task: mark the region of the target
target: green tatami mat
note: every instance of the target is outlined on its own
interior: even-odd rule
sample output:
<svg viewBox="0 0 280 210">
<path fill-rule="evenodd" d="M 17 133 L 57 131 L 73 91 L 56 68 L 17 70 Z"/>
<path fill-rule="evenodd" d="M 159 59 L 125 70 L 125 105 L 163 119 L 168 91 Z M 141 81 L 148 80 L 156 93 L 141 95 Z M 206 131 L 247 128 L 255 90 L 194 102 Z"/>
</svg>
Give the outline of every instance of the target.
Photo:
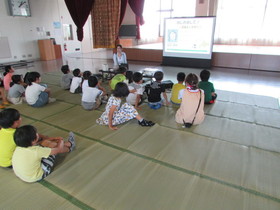
<svg viewBox="0 0 280 210">
<path fill-rule="evenodd" d="M 152 158 L 180 167 L 187 170 L 191 173 L 195 172 L 230 183 L 240 186 L 247 187 L 254 190 L 280 198 L 280 190 L 276 184 L 280 182 L 280 178 L 278 175 L 280 172 L 280 154 L 269 152 L 254 148 L 250 148 L 239 145 L 204 137 L 189 133 L 161 127 L 156 125 L 137 139 L 134 143 L 129 146 L 128 150 Z M 254 171 L 255 177 L 249 172 Z M 266 173 L 262 173 L 264 168 Z M 270 178 L 266 179 L 268 175 Z"/>
<path fill-rule="evenodd" d="M 79 209 L 81 208 L 73 204 L 69 201 L 53 192 L 39 183 L 34 183 L 32 184 L 26 183 L 17 178 L 11 169 L 6 169 L 0 168 L 0 183 L 2 191 L 0 195 L 0 209 L 40 209 L 44 210 L 55 209 Z"/>
<path fill-rule="evenodd" d="M 47 74 L 43 74 L 41 78 L 42 78 L 42 83 L 46 83 L 48 84 L 60 86 L 60 83 L 62 74 L 60 75 Z"/>
<path fill-rule="evenodd" d="M 75 106 L 74 105 L 58 101 L 56 101 L 54 102 L 46 105 L 46 106 L 38 108 L 35 108 L 25 103 L 21 105 L 17 105 L 9 106 L 16 109 L 24 116 L 26 116 L 35 119 L 40 120 L 49 116 L 51 116 L 57 113 L 59 113 L 70 108 L 71 107 Z"/>
<path fill-rule="evenodd" d="M 235 119 L 241 121 L 263 125 L 271 126 L 273 127 L 280 128 L 280 109 L 271 109 L 242 104 L 228 102 L 218 101 L 214 104 L 210 105 L 205 105 L 204 109 L 206 114 L 209 115 L 226 118 L 233 119 Z"/>
<path fill-rule="evenodd" d="M 243 145 L 256 147 L 262 149 L 273 151 L 280 152 L 280 134 L 279 129 L 258 125 L 250 123 L 233 120 L 211 116 L 206 116 L 204 122 L 198 126 L 194 126 L 188 130 L 198 134 L 214 138 Z"/>
<path fill-rule="evenodd" d="M 49 177 L 48 181 L 59 188 L 67 192 L 85 204 L 97 209 L 265 209 L 276 209 L 280 207 L 280 203 L 270 198 L 240 189 L 232 187 L 190 174 L 146 160 L 142 158 L 133 156 L 99 144 L 95 144 L 79 154 L 69 162 L 64 164 Z"/>
<path fill-rule="evenodd" d="M 83 134 L 81 131 L 87 129 L 96 124 L 96 119 L 103 113 L 101 112 L 96 110 L 92 111 L 88 111 L 84 110 L 81 106 L 76 106 L 52 116 L 45 119 L 43 120 L 46 122 L 65 129 L 74 131 Z"/>
<path fill-rule="evenodd" d="M 256 95 L 243 93 L 234 92 L 219 90 L 217 90 L 218 97 L 217 100 L 221 101 L 225 101 L 244 104 L 250 105 L 267 108 L 275 109 L 279 109 L 279 106 L 278 99 L 273 97 Z"/>
</svg>

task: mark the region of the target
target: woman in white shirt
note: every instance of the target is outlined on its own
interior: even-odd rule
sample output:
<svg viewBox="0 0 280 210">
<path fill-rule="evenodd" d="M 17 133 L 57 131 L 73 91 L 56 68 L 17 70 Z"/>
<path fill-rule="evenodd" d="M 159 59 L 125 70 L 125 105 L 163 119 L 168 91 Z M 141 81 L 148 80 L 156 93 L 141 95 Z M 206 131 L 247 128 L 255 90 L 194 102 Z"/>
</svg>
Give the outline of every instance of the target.
<svg viewBox="0 0 280 210">
<path fill-rule="evenodd" d="M 114 53 L 113 55 L 114 65 L 114 69 L 118 69 L 120 65 L 122 65 L 128 68 L 127 60 L 125 52 L 122 51 L 123 47 L 122 49 L 122 45 L 118 44 L 116 48 L 117 48 L 117 53 Z"/>
</svg>

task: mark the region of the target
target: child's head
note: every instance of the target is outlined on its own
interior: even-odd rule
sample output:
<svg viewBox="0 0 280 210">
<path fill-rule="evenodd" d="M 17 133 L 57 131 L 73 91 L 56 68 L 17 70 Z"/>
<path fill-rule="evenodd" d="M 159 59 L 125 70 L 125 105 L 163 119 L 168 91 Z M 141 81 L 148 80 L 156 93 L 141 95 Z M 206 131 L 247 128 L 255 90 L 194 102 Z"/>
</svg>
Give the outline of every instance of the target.
<svg viewBox="0 0 280 210">
<path fill-rule="evenodd" d="M 210 77 L 210 71 L 209 71 L 205 69 L 201 71 L 200 76 L 201 80 L 204 81 L 208 81 Z"/>
<path fill-rule="evenodd" d="M 162 81 L 164 75 L 162 71 L 156 71 L 154 75 L 155 80 L 159 82 Z"/>
<path fill-rule="evenodd" d="M 84 71 L 83 73 L 83 77 L 85 80 L 89 80 L 87 79 L 93 74 L 89 71 Z"/>
<path fill-rule="evenodd" d="M 23 81 L 22 76 L 23 75 L 13 75 L 12 78 L 12 82 L 15 84 L 21 84 L 19 83 Z"/>
<path fill-rule="evenodd" d="M 96 87 L 97 83 L 98 85 L 98 80 L 96 76 L 89 76 L 88 81 L 89 88 L 90 87 Z"/>
<path fill-rule="evenodd" d="M 133 81 L 136 83 L 141 83 L 142 81 L 143 75 L 139 72 L 135 72 L 133 75 Z"/>
<path fill-rule="evenodd" d="M 118 74 L 124 74 L 125 75 L 127 71 L 127 68 L 123 66 L 120 66 L 118 70 L 117 71 Z"/>
<path fill-rule="evenodd" d="M 81 73 L 80 69 L 77 68 L 73 70 L 73 74 L 75 77 L 79 77 Z"/>
<path fill-rule="evenodd" d="M 12 82 L 10 83 L 10 87 L 11 87 L 15 84 L 21 84 L 19 83 L 23 82 L 22 75 L 13 75 L 12 78 Z"/>
<path fill-rule="evenodd" d="M 180 82 L 184 82 L 185 81 L 185 77 L 186 77 L 185 73 L 181 72 L 180 71 L 177 75 L 177 81 Z"/>
<path fill-rule="evenodd" d="M 39 137 L 37 133 L 37 129 L 34 126 L 30 125 L 27 125 L 17 128 L 14 134 L 14 140 L 16 145 L 20 147 L 30 147 L 28 146 L 36 145 L 37 140 L 38 142 Z"/>
<path fill-rule="evenodd" d="M 20 114 L 18 111 L 18 110 L 12 108 L 8 108 L 0 112 L 0 126 L 3 128 L 15 128 L 19 127 L 21 123 L 21 119 Z"/>
<path fill-rule="evenodd" d="M 117 83 L 113 92 L 113 96 L 120 98 L 125 97 L 127 97 L 129 94 L 129 90 L 127 84 L 122 82 L 118 82 L 120 83 Z"/>
<path fill-rule="evenodd" d="M 5 65 L 5 72 L 3 74 L 4 76 L 8 74 L 9 73 L 13 73 L 14 71 L 11 65 L 7 65 L 6 67 Z"/>
<path fill-rule="evenodd" d="M 39 82 L 40 78 L 40 73 L 36 72 L 30 72 L 27 77 L 27 82 L 30 87 L 32 84 L 32 82 L 37 82 L 35 81 Z"/>
<path fill-rule="evenodd" d="M 69 73 L 70 71 L 69 66 L 68 65 L 64 65 L 61 67 L 61 71 L 65 74 Z"/>
<path fill-rule="evenodd" d="M 199 82 L 198 77 L 196 74 L 191 73 L 189 74 L 188 74 L 186 78 L 185 83 L 190 86 L 192 90 L 196 90 L 198 87 L 198 80 Z"/>
<path fill-rule="evenodd" d="M 126 74 L 126 78 L 128 81 L 128 83 L 132 83 L 133 81 L 133 72 L 131 71 L 127 71 Z"/>
</svg>

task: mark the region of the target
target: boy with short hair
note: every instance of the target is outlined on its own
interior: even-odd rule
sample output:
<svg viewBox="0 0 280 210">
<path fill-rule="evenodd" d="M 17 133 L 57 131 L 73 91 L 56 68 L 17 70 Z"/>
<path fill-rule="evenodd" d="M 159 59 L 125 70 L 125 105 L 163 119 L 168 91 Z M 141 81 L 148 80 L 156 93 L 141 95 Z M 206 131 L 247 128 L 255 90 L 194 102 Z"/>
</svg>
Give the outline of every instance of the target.
<svg viewBox="0 0 280 210">
<path fill-rule="evenodd" d="M 174 104 L 176 105 L 180 105 L 182 100 L 178 98 L 180 90 L 184 89 L 186 88 L 184 84 L 183 84 L 185 80 L 185 76 L 186 77 L 185 73 L 181 72 L 180 71 L 177 75 L 177 79 L 178 83 L 174 85 L 173 86 L 172 88 L 170 101 Z"/>
<path fill-rule="evenodd" d="M 30 125 L 26 125 L 19 128 L 17 128 L 14 134 L 14 141 L 17 146 L 14 152 L 12 159 L 13 169 L 15 174 L 21 179 L 26 182 L 34 182 L 39 181 L 43 179 L 51 173 L 53 168 L 56 154 L 70 152 L 75 148 L 75 142 L 74 135 L 71 131 L 69 134 L 69 138 L 67 142 L 63 142 L 63 138 L 57 139 L 57 145 L 52 148 L 39 146 L 40 137 L 37 132 L 36 128 Z"/>
<path fill-rule="evenodd" d="M 202 81 L 199 82 L 198 87 L 203 90 L 204 90 L 205 98 L 205 104 L 213 104 L 215 101 L 217 97 L 217 95 L 214 88 L 213 83 L 212 83 L 208 81 L 210 77 L 210 71 L 209 71 L 205 69 L 201 71 L 200 76 L 200 77 Z"/>
<path fill-rule="evenodd" d="M 88 86 L 84 87 L 83 91 L 82 100 L 82 107 L 86 110 L 90 110 L 97 109 L 101 104 L 101 95 L 106 95 L 106 91 L 105 90 L 100 84 L 96 76 L 90 76 L 87 81 L 88 82 Z"/>
<path fill-rule="evenodd" d="M 61 87 L 65 90 L 69 90 L 70 88 L 71 83 L 73 76 L 72 74 L 71 76 L 71 72 L 68 65 L 64 65 L 61 67 L 61 71 L 63 72 L 62 78 L 61 76 Z"/>
<path fill-rule="evenodd" d="M 125 77 L 127 69 L 126 67 L 120 67 L 117 72 L 119 73 L 117 74 L 111 79 L 109 83 L 112 90 L 114 90 L 117 83 L 122 82 L 124 82 L 126 79 L 126 75 Z"/>
<path fill-rule="evenodd" d="M 12 156 L 14 151 L 16 147 L 13 136 L 15 131 L 17 127 L 19 127 L 21 123 L 21 119 L 20 114 L 16 109 L 9 108 L 0 112 L 0 124 L 1 128 L 0 133 L 0 166 L 2 167 L 6 167 L 11 168 L 12 166 Z"/>
<path fill-rule="evenodd" d="M 127 102 L 135 106 L 135 109 L 139 109 L 141 107 L 139 107 L 141 100 L 141 96 L 143 95 L 144 89 L 141 84 L 143 83 L 142 77 L 143 78 L 142 74 L 139 72 L 135 72 L 132 77 L 133 81 L 133 82 L 128 85 L 128 87 L 130 91 L 135 89 L 137 91 L 135 92 L 130 92 L 126 99 Z"/>
<path fill-rule="evenodd" d="M 165 88 L 161 83 L 162 80 L 164 75 L 163 72 L 159 71 L 157 71 L 156 73 L 155 71 L 154 77 L 156 81 L 152 82 L 147 92 L 148 98 L 148 103 L 149 107 L 156 110 L 157 109 L 161 108 L 162 104 L 163 104 L 161 96 L 161 93 L 163 93 L 163 96 L 166 102 L 166 106 L 170 104 L 167 98 Z"/>
<path fill-rule="evenodd" d="M 70 87 L 70 92 L 73 93 L 82 93 L 82 86 L 81 88 L 82 81 L 82 77 L 81 79 L 82 74 L 80 70 L 80 68 L 79 70 L 78 68 L 73 71 L 74 78 L 73 76 L 72 81 Z"/>
</svg>

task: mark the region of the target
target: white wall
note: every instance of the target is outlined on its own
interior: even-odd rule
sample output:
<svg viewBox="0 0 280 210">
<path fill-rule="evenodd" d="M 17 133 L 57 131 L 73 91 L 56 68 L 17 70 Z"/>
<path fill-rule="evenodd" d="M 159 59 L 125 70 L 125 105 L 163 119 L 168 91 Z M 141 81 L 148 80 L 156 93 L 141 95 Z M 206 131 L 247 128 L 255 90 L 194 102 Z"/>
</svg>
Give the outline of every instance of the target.
<svg viewBox="0 0 280 210">
<path fill-rule="evenodd" d="M 65 42 L 68 50 L 67 52 L 74 52 L 77 48 L 84 52 L 89 52 L 92 50 L 91 27 L 91 21 L 87 21 L 85 25 L 84 41 L 82 43 L 77 40 L 76 27 L 72 20 L 72 19 L 63 0 L 29 0 L 31 9 L 31 17 L 16 17 L 10 16 L 9 8 L 7 0 L 0 0 L 0 37 L 8 37 L 11 53 L 11 57 L 7 58 L 0 58 L 0 63 L 15 61 L 26 59 L 40 59 L 39 51 L 37 43 L 37 39 L 44 39 L 55 38 L 57 44 L 61 44 L 62 50 Z M 74 37 L 74 41 L 64 41 L 63 36 L 63 30 L 62 28 L 63 24 L 72 24 Z M 53 22 L 61 22 L 61 29 L 55 29 L 54 27 Z M 36 31 L 38 27 L 50 32 L 50 36 L 47 36 L 46 33 Z"/>
</svg>

